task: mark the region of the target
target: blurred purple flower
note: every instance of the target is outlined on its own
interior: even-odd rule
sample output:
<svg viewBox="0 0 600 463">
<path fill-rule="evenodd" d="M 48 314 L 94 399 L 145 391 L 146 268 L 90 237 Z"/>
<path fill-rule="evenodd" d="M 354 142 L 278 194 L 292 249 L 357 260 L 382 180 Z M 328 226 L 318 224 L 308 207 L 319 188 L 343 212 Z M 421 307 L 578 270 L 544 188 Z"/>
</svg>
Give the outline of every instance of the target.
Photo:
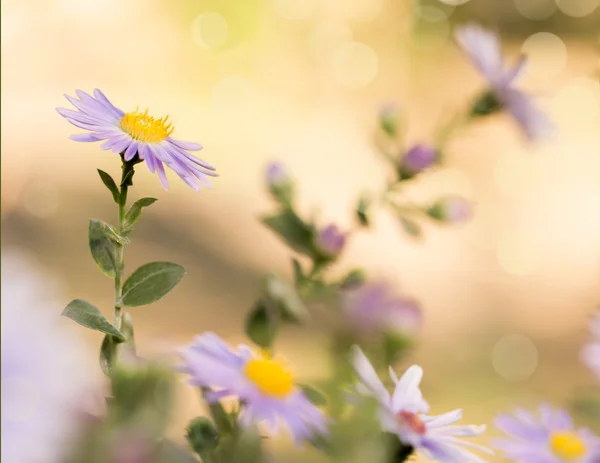
<svg viewBox="0 0 600 463">
<path fill-rule="evenodd" d="M 267 356 L 255 356 L 245 345 L 239 345 L 236 351 L 232 350 L 215 334 L 206 333 L 195 339 L 193 343 L 183 350 L 181 354 L 184 361 L 183 370 L 191 375 L 190 383 L 195 386 L 211 388 L 211 392 L 204 396 L 208 402 L 215 402 L 226 396 L 237 396 L 243 405 L 243 411 L 240 419 L 243 426 L 256 422 L 266 421 L 274 433 L 280 420 L 285 423 L 298 444 L 315 436 L 327 432 L 325 417 L 319 409 L 312 404 L 295 384 L 292 374 L 279 362 Z"/>
<path fill-rule="evenodd" d="M 537 109 L 529 95 L 513 86 L 515 82 L 520 75 L 526 62 L 526 58 L 522 57 L 514 67 L 506 69 L 499 39 L 496 35 L 476 24 L 468 24 L 457 28 L 455 36 L 459 45 L 469 56 L 477 68 L 489 82 L 493 95 L 497 101 L 489 102 L 494 108 L 494 103 L 507 110 L 518 124 L 528 139 L 532 141 L 547 138 L 551 135 L 554 129 L 553 124 L 544 113 Z M 480 113 L 488 115 L 491 111 Z"/>
<path fill-rule="evenodd" d="M 371 336 L 383 333 L 412 335 L 422 326 L 422 313 L 416 301 L 406 298 L 401 298 L 393 295 L 388 285 L 382 282 L 369 282 L 343 290 L 342 295 L 342 309 L 350 329 L 359 335 Z"/>
<path fill-rule="evenodd" d="M 581 356 L 582 360 L 596 375 L 600 381 L 600 314 L 596 314 L 592 319 L 590 323 L 590 330 L 594 338 L 594 340 L 588 344 L 582 349 Z"/>
<path fill-rule="evenodd" d="M 456 196 L 448 196 L 437 201 L 427 212 L 431 217 L 442 222 L 455 223 L 460 223 L 465 222 L 472 217 L 472 207 L 470 203 L 462 197 Z"/>
<path fill-rule="evenodd" d="M 284 165 L 278 162 L 272 162 L 267 166 L 266 173 L 266 181 L 268 186 L 272 187 L 281 185 L 289 182 L 289 178 L 286 171 Z"/>
<path fill-rule="evenodd" d="M 495 446 L 503 451 L 507 457 L 518 463 L 597 463 L 600 459 L 600 440 L 587 429 L 576 429 L 567 411 L 554 409 L 547 405 L 541 405 L 539 419 L 532 413 L 524 409 L 517 409 L 512 415 L 508 414 L 499 415 L 495 421 L 496 426 L 511 439 L 499 439 L 495 441 Z"/>
<path fill-rule="evenodd" d="M 60 307 L 53 302 L 53 290 L 45 276 L 40 274 L 19 252 L 2 250 L 1 329 L 1 359 L 2 401 L 1 413 L 2 463 L 57 463 L 63 461 L 79 431 L 91 420 L 85 417 L 85 409 L 101 392 L 95 376 L 90 372 L 85 343 L 74 337 L 60 326 Z"/>
<path fill-rule="evenodd" d="M 216 177 L 215 169 L 209 164 L 197 158 L 188 152 L 203 149 L 198 143 L 180 141 L 170 137 L 173 130 L 167 116 L 157 119 L 149 115 L 147 110 L 144 112 L 134 111 L 126 113 L 114 106 L 99 89 L 95 89 L 92 96 L 80 90 L 75 90 L 79 99 L 64 95 L 79 111 L 57 108 L 57 112 L 77 127 L 91 131 L 92 133 L 72 135 L 71 140 L 82 142 L 91 142 L 107 140 L 100 148 L 105 150 L 109 149 L 116 153 L 122 153 L 125 161 L 132 161 L 137 155 L 140 160 L 144 160 L 151 173 L 157 173 L 164 188 L 169 189 L 163 163 L 173 170 L 184 182 L 196 191 L 200 190 L 200 181 L 210 188 L 207 176 Z"/>
<path fill-rule="evenodd" d="M 340 231 L 335 224 L 332 224 L 318 231 L 316 238 L 316 245 L 319 251 L 326 256 L 333 258 L 338 256 L 344 248 L 346 241 L 346 235 Z"/>
<path fill-rule="evenodd" d="M 433 166 L 438 161 L 438 152 L 434 147 L 418 144 L 408 150 L 404 155 L 400 161 L 399 169 L 402 176 L 409 178 Z"/>
<path fill-rule="evenodd" d="M 475 462 L 483 463 L 483 460 L 467 449 L 474 449 L 491 454 L 490 450 L 484 447 L 457 439 L 459 437 L 475 437 L 485 432 L 486 426 L 457 426 L 452 424 L 462 418 L 462 411 L 458 409 L 438 416 L 428 416 L 429 404 L 424 400 L 419 387 L 424 371 L 420 366 L 412 365 L 399 380 L 394 372 L 390 367 L 390 376 L 395 385 L 393 394 L 389 393 L 366 357 L 357 346 L 353 346 L 352 355 L 352 362 L 359 381 L 357 388 L 361 393 L 374 397 L 379 402 L 379 418 L 383 430 L 397 435 L 401 442 L 421 452 L 428 458 L 444 463 Z"/>
</svg>

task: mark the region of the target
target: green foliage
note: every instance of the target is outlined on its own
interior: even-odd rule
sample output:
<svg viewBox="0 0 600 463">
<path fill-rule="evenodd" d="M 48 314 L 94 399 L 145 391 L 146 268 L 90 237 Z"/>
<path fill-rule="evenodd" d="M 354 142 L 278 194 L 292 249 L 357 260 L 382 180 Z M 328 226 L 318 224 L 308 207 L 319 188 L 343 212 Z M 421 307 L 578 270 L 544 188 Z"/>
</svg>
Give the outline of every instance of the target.
<svg viewBox="0 0 600 463">
<path fill-rule="evenodd" d="M 105 375 L 109 376 L 112 370 L 112 366 L 116 356 L 118 344 L 121 342 L 120 339 L 114 336 L 108 334 L 104 336 L 103 341 L 101 345 L 99 361 L 100 362 L 100 366 Z"/>
<path fill-rule="evenodd" d="M 421 238 L 423 231 L 421 226 L 418 222 L 413 219 L 409 218 L 405 216 L 399 215 L 398 218 L 399 223 L 406 234 L 413 238 Z"/>
<path fill-rule="evenodd" d="M 118 235 L 110 226 L 101 221 L 92 219 L 89 223 L 89 245 L 91 253 L 96 263 L 103 272 L 109 277 L 114 279 L 116 275 L 118 264 L 117 255 L 118 251 L 117 247 L 121 245 L 119 242 Z"/>
<path fill-rule="evenodd" d="M 327 404 L 327 399 L 324 394 L 320 391 L 311 386 L 304 384 L 298 385 L 302 390 L 306 396 L 314 405 L 319 406 L 323 406 Z"/>
<path fill-rule="evenodd" d="M 118 204 L 119 203 L 120 193 L 115 181 L 113 179 L 108 173 L 102 170 L 98 169 L 97 170 L 103 183 L 109 190 L 112 194 L 114 202 Z"/>
<path fill-rule="evenodd" d="M 84 300 L 77 299 L 72 301 L 71 301 L 63 311 L 62 315 L 71 319 L 82 326 L 113 336 L 120 341 L 125 341 L 125 336 L 107 320 L 97 308 Z"/>
<path fill-rule="evenodd" d="M 186 429 L 186 438 L 190 446 L 196 453 L 202 457 L 205 453 L 210 452 L 215 449 L 219 441 L 219 434 L 212 421 L 204 417 L 197 417 L 189 423 Z"/>
<path fill-rule="evenodd" d="M 287 284 L 280 278 L 272 274 L 266 276 L 262 282 L 262 287 L 263 299 L 265 306 L 283 320 L 294 323 L 299 323 L 306 320 L 309 315 L 305 306 L 295 289 Z"/>
<path fill-rule="evenodd" d="M 145 305 L 152 303 L 159 300 L 174 288 L 185 274 L 184 268 L 176 264 L 167 262 L 153 262 L 141 266 L 127 279 L 123 287 L 122 295 L 119 304 L 131 307 Z"/>
<path fill-rule="evenodd" d="M 307 224 L 292 210 L 287 209 L 279 214 L 273 216 L 263 217 L 262 222 L 285 241 L 291 248 L 312 258 L 316 258 L 318 254 L 314 247 L 314 229 L 311 225 Z"/>
<path fill-rule="evenodd" d="M 362 226 L 367 227 L 371 225 L 371 220 L 369 212 L 370 206 L 370 199 L 364 195 L 360 197 L 356 207 L 356 217 L 358 221 Z"/>
<path fill-rule="evenodd" d="M 125 220 L 123 228 L 126 230 L 130 230 L 141 215 L 142 209 L 151 205 L 158 200 L 155 198 L 146 197 L 138 200 L 133 204 L 125 216 Z"/>
<path fill-rule="evenodd" d="M 276 336 L 278 328 L 278 320 L 273 312 L 268 310 L 263 300 L 259 300 L 249 315 L 246 321 L 245 331 L 249 338 L 256 344 L 264 348 L 270 348 Z"/>
</svg>

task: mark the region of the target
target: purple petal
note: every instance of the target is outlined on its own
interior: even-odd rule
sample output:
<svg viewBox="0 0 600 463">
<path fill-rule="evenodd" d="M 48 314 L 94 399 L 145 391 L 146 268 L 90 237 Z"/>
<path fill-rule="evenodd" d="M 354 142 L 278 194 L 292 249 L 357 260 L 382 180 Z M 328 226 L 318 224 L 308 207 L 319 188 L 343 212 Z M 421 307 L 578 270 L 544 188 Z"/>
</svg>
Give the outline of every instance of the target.
<svg viewBox="0 0 600 463">
<path fill-rule="evenodd" d="M 171 143 L 171 147 L 172 151 L 176 152 L 186 159 L 200 166 L 212 171 L 217 170 L 213 166 L 202 160 L 194 156 L 182 149 L 176 145 Z M 163 147 L 166 149 L 169 144 L 165 143 Z"/>
<path fill-rule="evenodd" d="M 95 98 L 99 101 L 117 117 L 120 118 L 125 114 L 123 111 L 113 105 L 102 92 L 98 89 L 94 89 L 93 93 Z"/>
<path fill-rule="evenodd" d="M 476 24 L 468 24 L 457 28 L 455 33 L 456 39 L 460 46 L 469 56 L 480 72 L 492 82 L 501 82 L 503 75 L 503 58 L 500 43 L 497 35 L 487 30 Z"/>
<path fill-rule="evenodd" d="M 132 141 L 127 148 L 124 154 L 124 160 L 126 161 L 130 161 L 134 158 L 137 153 L 138 149 L 138 142 L 134 141 Z"/>
<path fill-rule="evenodd" d="M 97 125 L 106 125 L 106 121 L 83 113 L 71 110 L 64 108 L 56 108 L 56 111 L 62 116 L 68 119 L 72 119 L 79 122 L 86 124 Z"/>
<path fill-rule="evenodd" d="M 200 150 L 204 147 L 196 143 L 192 142 L 187 142 L 174 139 L 170 137 L 169 136 L 166 140 L 166 141 L 171 143 L 179 148 L 183 150 L 196 151 Z"/>
<path fill-rule="evenodd" d="M 78 109 L 85 114 L 99 119 L 107 123 L 114 124 L 118 119 L 100 104 L 89 95 L 85 94 L 86 98 L 81 100 L 81 101 L 68 95 L 64 95 L 66 99 Z M 77 92 L 83 93 L 78 90 Z"/>
<path fill-rule="evenodd" d="M 75 134 L 68 137 L 72 140 L 78 142 L 96 142 L 100 140 L 93 134 Z"/>
<path fill-rule="evenodd" d="M 168 182 L 164 168 L 162 163 L 160 160 L 156 159 L 156 171 L 157 169 L 159 179 L 163 187 L 167 192 L 168 190 Z"/>
</svg>

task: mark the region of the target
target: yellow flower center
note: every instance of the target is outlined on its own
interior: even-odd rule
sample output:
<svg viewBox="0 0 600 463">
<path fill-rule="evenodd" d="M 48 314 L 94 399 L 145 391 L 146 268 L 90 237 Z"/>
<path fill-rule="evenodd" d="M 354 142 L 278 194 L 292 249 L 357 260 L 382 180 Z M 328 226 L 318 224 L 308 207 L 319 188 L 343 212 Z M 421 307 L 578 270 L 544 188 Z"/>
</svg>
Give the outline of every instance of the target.
<svg viewBox="0 0 600 463">
<path fill-rule="evenodd" d="M 294 387 L 294 379 L 292 373 L 287 370 L 281 363 L 272 359 L 266 354 L 262 357 L 253 359 L 246 364 L 245 371 L 246 377 L 256 385 L 260 391 L 268 395 L 280 398 L 284 397 L 291 393 Z"/>
<path fill-rule="evenodd" d="M 134 139 L 143 142 L 154 143 L 158 143 L 166 139 L 174 130 L 171 126 L 171 123 L 167 123 L 168 116 L 158 119 L 148 115 L 148 109 L 142 113 L 135 111 L 126 113 L 120 120 L 120 125 L 122 129 Z"/>
<path fill-rule="evenodd" d="M 584 456 L 586 452 L 586 448 L 584 443 L 580 437 L 574 433 L 570 432 L 558 432 L 551 435 L 550 445 L 554 454 L 563 460 L 568 462 L 575 461 Z"/>
</svg>

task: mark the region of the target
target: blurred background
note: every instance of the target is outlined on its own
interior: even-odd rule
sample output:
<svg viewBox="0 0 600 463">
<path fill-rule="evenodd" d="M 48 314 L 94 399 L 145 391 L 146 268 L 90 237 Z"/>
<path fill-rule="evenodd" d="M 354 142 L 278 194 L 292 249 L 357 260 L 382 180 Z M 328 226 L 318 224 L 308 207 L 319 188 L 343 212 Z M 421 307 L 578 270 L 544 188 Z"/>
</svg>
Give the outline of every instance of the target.
<svg viewBox="0 0 600 463">
<path fill-rule="evenodd" d="M 596 0 L 429 0 L 189 0 L 3 0 L 2 5 L 2 248 L 26 253 L 60 284 L 65 303 L 80 297 L 110 311 L 113 283 L 99 272 L 89 254 L 86 235 L 89 217 L 115 222 L 115 206 L 97 176 L 96 167 L 118 176 L 120 159 L 95 145 L 69 142 L 68 135 L 79 132 L 54 111 L 57 106 L 70 107 L 62 95 L 99 88 L 124 111 L 148 107 L 152 115 L 170 115 L 177 138 L 202 143 L 201 157 L 216 167 L 221 176 L 197 195 L 171 174 L 168 194 L 144 167 L 139 169 L 131 197 L 154 196 L 160 200 L 145 212 L 125 253 L 128 270 L 153 259 L 182 263 L 189 273 L 175 292 L 154 305 L 131 309 L 141 354 L 161 353 L 190 341 L 195 334 L 211 329 L 233 343 L 243 341 L 243 320 L 258 294 L 257 281 L 267 270 L 290 276 L 289 250 L 256 219 L 274 208 L 263 186 L 265 164 L 272 159 L 283 161 L 299 183 L 300 211 L 349 230 L 358 193 L 379 188 L 388 175 L 372 140 L 380 105 L 395 100 L 409 115 L 407 142 L 427 142 L 445 117 L 463 106 L 485 84 L 452 40 L 453 25 L 476 19 L 501 34 L 510 61 L 526 52 L 532 61 L 521 86 L 533 92 L 558 126 L 558 135 L 549 143 L 528 147 L 508 118 L 495 117 L 464 130 L 447 148 L 447 164 L 418 180 L 409 192 L 416 200 L 452 192 L 475 201 L 475 219 L 460 227 L 427 228 L 423 241 L 407 239 L 393 217 L 381 212 L 372 232 L 355 235 L 333 275 L 361 265 L 422 302 L 426 322 L 417 347 L 399 370 L 416 361 L 425 368 L 424 389 L 435 413 L 462 406 L 470 423 L 489 423 L 497 412 L 521 404 L 534 407 L 542 400 L 564 405 L 593 388 L 593 377 L 577 360 L 589 318 L 600 304 L 600 114 L 599 49 L 600 2 Z M 327 340 L 314 325 L 286 331 L 278 346 L 304 379 L 319 378 L 327 372 Z M 196 393 L 182 383 L 173 436 L 201 410 Z M 313 451 L 295 451 L 287 440 L 272 442 L 292 462 Z M 101 336 L 70 326 L 88 340 L 94 362 Z M 593 426 L 582 414 L 579 422 Z"/>
</svg>

